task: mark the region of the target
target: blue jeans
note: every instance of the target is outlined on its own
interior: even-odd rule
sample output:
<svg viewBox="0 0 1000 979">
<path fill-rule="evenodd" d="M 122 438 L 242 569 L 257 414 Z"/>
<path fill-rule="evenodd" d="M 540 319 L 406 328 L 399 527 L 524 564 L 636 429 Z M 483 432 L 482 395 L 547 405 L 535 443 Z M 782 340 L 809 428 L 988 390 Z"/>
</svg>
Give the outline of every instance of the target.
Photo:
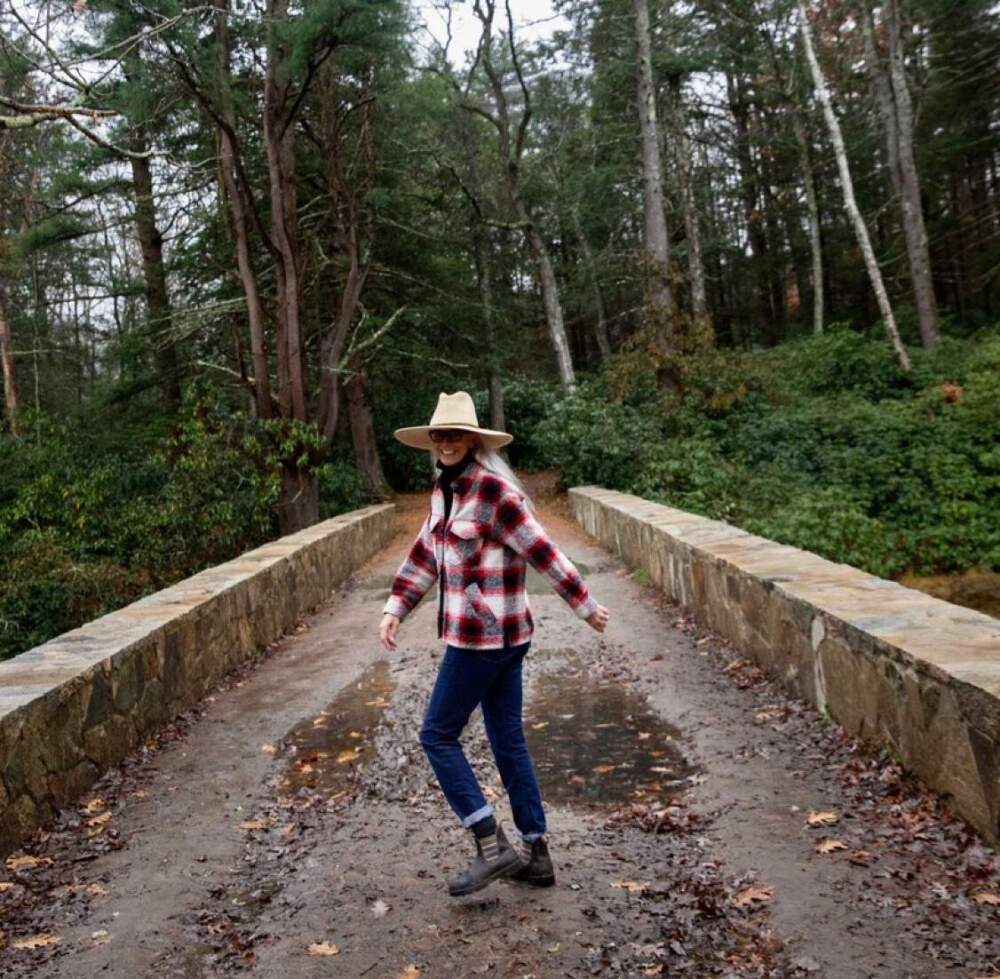
<svg viewBox="0 0 1000 979">
<path fill-rule="evenodd" d="M 530 841 L 544 834 L 546 826 L 540 791 L 524 736 L 522 720 L 522 661 L 530 645 L 526 644 L 494 650 L 470 650 L 447 645 L 420 732 L 420 741 L 448 802 L 466 827 L 493 814 L 493 809 L 487 802 L 458 740 L 475 708 L 481 704 L 486 730 L 495 760 L 510 800 L 515 824 L 523 838 Z"/>
</svg>

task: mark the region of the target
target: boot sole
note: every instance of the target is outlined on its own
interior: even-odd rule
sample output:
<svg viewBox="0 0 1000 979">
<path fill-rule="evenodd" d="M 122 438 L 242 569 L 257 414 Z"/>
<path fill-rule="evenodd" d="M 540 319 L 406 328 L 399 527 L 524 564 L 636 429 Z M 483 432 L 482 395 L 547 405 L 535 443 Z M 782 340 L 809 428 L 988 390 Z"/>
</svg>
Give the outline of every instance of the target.
<svg viewBox="0 0 1000 979">
<path fill-rule="evenodd" d="M 509 878 L 512 882 L 525 884 L 536 887 L 549 887 L 555 885 L 555 877 L 552 875 L 541 877 L 520 877 L 513 875 Z"/>
<path fill-rule="evenodd" d="M 517 871 L 521 866 L 521 860 L 517 859 L 505 865 L 498 866 L 490 875 L 470 886 L 458 889 L 449 886 L 449 895 L 455 897 L 471 894 L 483 889 L 495 880 L 509 876 Z"/>
</svg>

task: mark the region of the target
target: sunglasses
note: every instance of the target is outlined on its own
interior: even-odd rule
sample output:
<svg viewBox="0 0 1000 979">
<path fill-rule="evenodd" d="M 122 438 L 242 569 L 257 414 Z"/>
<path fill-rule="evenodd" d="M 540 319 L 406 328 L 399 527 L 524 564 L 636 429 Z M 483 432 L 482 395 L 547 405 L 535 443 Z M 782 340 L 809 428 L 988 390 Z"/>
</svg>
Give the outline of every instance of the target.
<svg viewBox="0 0 1000 979">
<path fill-rule="evenodd" d="M 442 429 L 440 430 L 433 430 L 428 433 L 431 441 L 435 443 L 439 443 L 460 440 L 469 433 L 463 430 Z"/>
</svg>

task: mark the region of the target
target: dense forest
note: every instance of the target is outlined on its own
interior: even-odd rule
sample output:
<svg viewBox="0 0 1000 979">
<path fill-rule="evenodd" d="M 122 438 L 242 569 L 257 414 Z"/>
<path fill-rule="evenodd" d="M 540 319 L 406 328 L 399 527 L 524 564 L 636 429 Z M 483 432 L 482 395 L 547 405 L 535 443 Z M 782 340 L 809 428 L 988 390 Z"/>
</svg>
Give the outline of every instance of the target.
<svg viewBox="0 0 1000 979">
<path fill-rule="evenodd" d="M 426 422 L 439 391 L 472 390 L 484 423 L 515 433 L 510 460 L 523 469 L 559 468 L 564 484 L 602 483 L 727 521 L 885 576 L 1000 570 L 1000 21 L 990 0 L 561 0 L 555 32 L 525 25 L 513 0 L 407 5 L 399 0 L 12 0 L 0 13 L 0 659 L 251 546 L 430 479 L 427 459 L 391 440 L 393 427 Z M 460 13 L 475 24 L 479 43 L 465 51 L 451 28 Z"/>
</svg>

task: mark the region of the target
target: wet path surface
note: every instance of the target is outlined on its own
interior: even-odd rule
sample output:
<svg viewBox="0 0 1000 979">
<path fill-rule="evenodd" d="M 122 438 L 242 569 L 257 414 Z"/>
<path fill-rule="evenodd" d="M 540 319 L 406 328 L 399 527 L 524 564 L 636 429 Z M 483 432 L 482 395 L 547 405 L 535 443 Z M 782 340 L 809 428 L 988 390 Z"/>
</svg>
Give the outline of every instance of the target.
<svg viewBox="0 0 1000 979">
<path fill-rule="evenodd" d="M 400 536 L 327 605 L 96 789 L 80 808 L 0 869 L 0 975 L 66 979 L 90 976 L 135 977 L 503 977 L 652 976 L 991 977 L 1000 972 L 1000 890 L 996 857 L 890 763 L 860 750 L 815 712 L 785 697 L 734 650 L 701 633 L 566 520 L 558 500 L 546 501 L 540 515 L 614 616 L 604 637 L 592 632 L 533 577 L 536 640 L 526 664 L 526 728 L 546 800 L 558 886 L 540 891 L 503 881 L 467 899 L 449 899 L 443 883 L 469 859 L 469 842 L 444 804 L 416 740 L 440 653 L 434 634 L 434 602 L 426 601 L 403 626 L 398 653 L 387 657 L 377 645 L 376 625 L 391 575 L 419 521 L 418 503 L 404 500 Z M 509 826 L 509 811 L 477 716 L 467 734 L 466 747 L 485 789 Z"/>
</svg>

